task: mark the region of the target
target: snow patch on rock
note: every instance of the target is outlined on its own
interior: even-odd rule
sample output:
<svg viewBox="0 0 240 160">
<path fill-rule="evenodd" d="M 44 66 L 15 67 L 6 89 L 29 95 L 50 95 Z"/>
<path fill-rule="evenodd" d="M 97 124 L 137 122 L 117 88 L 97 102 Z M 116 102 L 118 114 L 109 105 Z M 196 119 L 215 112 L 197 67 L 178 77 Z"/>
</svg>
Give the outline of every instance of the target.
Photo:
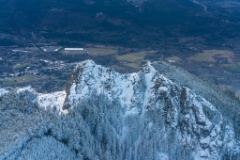
<svg viewBox="0 0 240 160">
<path fill-rule="evenodd" d="M 66 92 L 64 91 L 59 91 L 57 92 L 49 93 L 45 94 L 39 93 L 38 96 L 37 100 L 40 106 L 46 109 L 49 107 L 55 108 L 54 107 L 61 113 L 67 114 L 68 113 L 67 110 L 62 110 L 63 106 L 66 96 Z"/>
<path fill-rule="evenodd" d="M 67 110 L 63 110 L 63 106 L 65 101 L 66 96 L 66 92 L 64 91 L 58 91 L 50 93 L 39 93 L 34 90 L 31 86 L 26 86 L 28 87 L 19 88 L 16 90 L 17 94 L 28 91 L 36 95 L 36 97 L 37 97 L 35 101 L 40 105 L 38 106 L 45 108 L 43 109 L 53 108 L 51 109 L 56 109 L 59 113 L 60 114 L 67 114 L 68 112 Z"/>
<path fill-rule="evenodd" d="M 9 91 L 3 88 L 0 88 L 0 97 L 8 93 Z"/>
</svg>

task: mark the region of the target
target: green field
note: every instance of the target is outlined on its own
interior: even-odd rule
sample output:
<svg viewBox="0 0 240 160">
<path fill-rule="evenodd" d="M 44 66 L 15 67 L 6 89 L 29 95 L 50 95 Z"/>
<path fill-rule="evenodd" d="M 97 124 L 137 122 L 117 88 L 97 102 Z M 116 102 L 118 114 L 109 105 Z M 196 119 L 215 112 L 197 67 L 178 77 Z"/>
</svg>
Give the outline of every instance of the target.
<svg viewBox="0 0 240 160">
<path fill-rule="evenodd" d="M 25 75 L 13 78 L 9 79 L 11 78 L 4 80 L 2 80 L 3 85 L 11 86 L 17 84 L 28 83 L 33 81 L 34 79 L 32 76 L 27 74 L 28 75 Z"/>
<path fill-rule="evenodd" d="M 10 86 L 14 85 L 15 84 L 17 83 L 12 79 L 6 79 L 8 80 L 3 80 L 1 81 L 3 85 Z"/>
<path fill-rule="evenodd" d="M 92 56 L 106 56 L 113 55 L 117 54 L 118 49 L 113 47 L 93 47 L 91 48 L 87 48 L 88 54 Z"/>
<path fill-rule="evenodd" d="M 232 63 L 233 62 L 234 54 L 233 52 L 225 50 L 205 50 L 201 53 L 199 53 L 190 57 L 189 59 L 190 61 L 207 62 L 217 62 L 217 57 L 224 59 L 226 59 L 228 63 Z"/>
<path fill-rule="evenodd" d="M 27 63 L 22 63 L 21 64 L 17 64 L 15 67 L 14 65 L 14 69 L 23 69 L 29 66 L 31 64 Z"/>
<path fill-rule="evenodd" d="M 225 69 L 229 70 L 233 72 L 237 72 L 240 73 L 240 62 L 232 64 L 224 64 L 221 66 Z"/>
<path fill-rule="evenodd" d="M 142 52 L 131 53 L 123 55 L 121 55 L 117 56 L 117 60 L 119 61 L 123 61 L 125 66 L 127 66 L 135 69 L 139 69 L 141 67 L 142 59 L 143 61 L 146 55 L 146 52 L 142 51 Z"/>
</svg>

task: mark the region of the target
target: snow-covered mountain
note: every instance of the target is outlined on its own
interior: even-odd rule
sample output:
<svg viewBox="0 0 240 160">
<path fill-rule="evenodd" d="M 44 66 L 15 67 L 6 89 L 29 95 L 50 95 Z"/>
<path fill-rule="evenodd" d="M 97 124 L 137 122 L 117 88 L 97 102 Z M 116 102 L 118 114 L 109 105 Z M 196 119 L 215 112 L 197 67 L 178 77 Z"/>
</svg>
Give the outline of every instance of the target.
<svg viewBox="0 0 240 160">
<path fill-rule="evenodd" d="M 1 97 L 1 101 L 0 112 L 3 117 L 1 122 L 11 123 L 19 119 L 25 123 L 10 126 L 1 124 L 0 139 L 0 159 L 67 159 L 103 159 L 131 159 L 146 160 L 144 159 L 163 160 L 183 159 L 189 160 L 193 159 L 197 160 L 202 159 L 240 159 L 240 149 L 239 138 L 234 119 L 229 117 L 217 106 L 213 105 L 203 97 L 192 92 L 189 88 L 178 85 L 160 73 L 149 62 L 139 72 L 130 74 L 122 74 L 117 72 L 112 69 L 97 65 L 93 61 L 90 60 L 79 63 L 70 79 L 65 91 L 48 94 L 40 94 L 30 89 L 19 90 L 15 93 L 5 91 Z M 4 133 L 8 133 L 8 141 L 6 142 Z M 13 111 L 15 118 L 10 117 Z M 9 97 L 17 97 L 14 99 L 9 100 Z M 21 105 L 24 110 L 18 110 Z M 25 122 L 24 115 L 29 121 Z M 53 111 L 54 106 L 59 109 Z M 20 105 L 12 107 L 13 104 Z M 66 114 L 57 114 L 62 112 Z M 11 130 L 15 130 L 14 134 Z"/>
</svg>

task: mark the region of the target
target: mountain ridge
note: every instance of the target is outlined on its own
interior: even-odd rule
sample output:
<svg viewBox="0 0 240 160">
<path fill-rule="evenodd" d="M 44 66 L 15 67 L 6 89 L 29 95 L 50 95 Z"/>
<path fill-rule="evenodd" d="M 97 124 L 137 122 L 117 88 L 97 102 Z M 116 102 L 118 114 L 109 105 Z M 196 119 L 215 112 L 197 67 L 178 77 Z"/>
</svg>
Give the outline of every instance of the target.
<svg viewBox="0 0 240 160">
<path fill-rule="evenodd" d="M 158 102 L 158 98 L 154 98 L 157 96 L 156 92 L 163 97 L 165 96 L 168 97 L 170 93 L 177 97 L 181 97 L 180 101 L 176 100 L 168 99 L 166 104 L 170 110 L 168 123 L 170 123 L 170 126 L 177 126 L 182 122 L 178 120 L 180 118 L 176 115 L 171 115 L 178 112 L 185 112 L 184 109 L 175 108 L 179 102 L 180 103 L 179 107 L 182 108 L 186 107 L 191 108 L 197 112 L 195 115 L 202 114 L 196 119 L 196 124 L 200 123 L 207 124 L 211 121 L 207 120 L 205 121 L 201 119 L 204 114 L 203 109 L 205 107 L 216 108 L 214 107 L 202 97 L 199 97 L 194 94 L 190 93 L 190 90 L 186 88 L 181 88 L 158 73 L 152 66 L 149 61 L 142 71 L 128 75 L 125 79 L 127 79 L 130 77 L 132 83 L 135 82 L 137 87 L 129 87 L 132 92 L 122 86 L 131 86 L 131 84 L 126 85 L 121 83 L 127 83 L 120 81 L 125 77 L 117 78 L 112 77 L 119 77 L 119 75 L 110 69 L 105 71 L 101 66 L 97 66 L 91 61 L 87 61 L 86 65 L 80 64 L 77 68 L 83 71 L 79 75 L 78 73 L 77 81 L 77 85 L 73 84 L 71 88 L 71 92 L 73 95 L 70 94 L 68 98 L 70 101 L 72 107 L 74 104 L 80 97 L 84 97 L 84 94 L 91 94 L 91 88 L 97 88 L 100 90 L 104 90 L 104 88 L 96 83 L 110 82 L 109 86 L 111 91 L 115 90 L 113 91 L 116 93 L 107 93 L 107 91 L 103 92 L 109 100 L 118 92 L 122 93 L 115 99 L 119 97 L 128 103 L 121 102 L 121 106 L 137 106 L 131 103 L 142 101 L 145 101 L 141 104 L 135 103 L 143 107 L 137 108 L 132 107 L 128 108 L 125 114 L 130 115 L 140 114 L 140 117 L 143 118 L 145 113 L 147 109 L 153 107 Z M 94 72 L 97 70 L 101 70 L 106 77 L 102 80 L 101 77 L 95 76 L 97 73 Z M 114 89 L 114 84 L 118 84 L 124 88 L 123 90 L 128 90 L 127 93 L 123 93 L 125 91 L 119 91 L 118 89 Z M 141 95 L 141 92 L 136 89 L 141 86 L 146 89 L 145 90 L 144 94 Z M 74 95 L 74 91 L 83 95 L 76 98 Z M 83 88 L 83 86 L 87 86 L 89 85 L 88 89 Z M 176 86 L 170 89 L 165 87 Z M 145 85 L 140 83 L 145 80 Z M 187 104 L 193 102 L 192 106 Z M 183 118 L 183 121 L 188 121 L 187 119 Z M 154 79 L 156 77 L 156 81 L 150 81 Z M 94 76 L 95 78 L 98 81 L 94 81 Z M 86 77 L 85 74 L 90 77 L 90 78 Z M 200 102 L 196 100 L 200 98 Z M 167 82 L 161 82 L 165 80 Z M 128 94 L 125 97 L 124 94 Z M 195 110 L 193 106 L 196 106 Z M 222 119 L 217 121 L 223 121 Z M 218 115 L 217 112 L 214 114 Z M 80 90 L 76 88 L 81 88 Z M 202 103 L 203 105 L 202 108 L 201 107 Z M 85 69 L 88 71 L 84 71 Z M 150 84 L 151 86 L 147 86 Z M 155 90 L 152 88 L 156 88 Z M 138 91 L 140 94 L 138 95 Z M 113 86 L 113 88 L 110 87 Z M 167 112 L 168 111 L 162 111 Z"/>
<path fill-rule="evenodd" d="M 70 154 L 71 159 L 238 159 L 240 154 L 240 146 L 233 120 L 226 116 L 215 106 L 210 103 L 204 98 L 192 92 L 189 88 L 180 86 L 165 77 L 148 62 L 140 72 L 129 74 L 122 74 L 117 72 L 110 68 L 106 68 L 96 64 L 91 59 L 78 64 L 70 80 L 66 90 L 65 108 L 66 114 L 59 114 L 60 110 L 53 111 L 54 106 L 50 106 L 55 99 L 58 99 L 56 94 L 48 95 L 39 94 L 29 89 L 22 89 L 14 93 L 15 97 L 19 100 L 15 102 L 17 106 L 12 107 L 8 99 L 11 93 L 4 93 L 1 97 L 0 113 L 4 115 L 8 114 L 12 108 L 21 109 L 17 115 L 22 114 L 26 114 L 34 120 L 39 119 L 41 123 L 35 126 L 33 130 L 22 131 L 28 140 L 21 149 L 13 149 L 17 148 L 14 142 L 11 149 L 14 153 L 4 159 L 16 158 L 21 159 L 32 157 L 39 159 L 39 157 L 34 156 L 34 150 L 38 149 L 37 155 L 49 160 L 51 155 L 41 155 L 42 152 L 48 152 L 41 147 L 45 146 L 50 147 L 55 144 L 59 147 L 55 149 L 64 151 L 67 155 Z M 32 110 L 30 106 L 36 106 L 36 103 L 41 108 Z M 58 159 L 64 159 L 65 155 L 60 154 Z M 24 137 L 19 137 L 19 142 L 23 141 Z M 24 103 L 20 101 L 20 96 L 22 100 L 27 100 Z M 53 100 L 45 99 L 52 96 Z M 44 103 L 45 100 L 51 103 Z M 14 118 L 18 120 L 18 115 Z"/>
</svg>

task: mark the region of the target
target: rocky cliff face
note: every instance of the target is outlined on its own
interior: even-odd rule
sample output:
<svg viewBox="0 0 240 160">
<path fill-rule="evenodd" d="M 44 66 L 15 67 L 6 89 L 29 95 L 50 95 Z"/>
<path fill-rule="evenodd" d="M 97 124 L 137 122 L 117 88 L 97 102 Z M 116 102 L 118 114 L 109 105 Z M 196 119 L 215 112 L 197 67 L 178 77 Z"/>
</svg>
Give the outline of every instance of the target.
<svg viewBox="0 0 240 160">
<path fill-rule="evenodd" d="M 74 79 L 69 90 L 69 94 L 66 101 L 72 108 L 81 107 L 81 102 L 90 100 L 94 97 L 101 95 L 107 99 L 106 103 L 110 105 L 102 110 L 99 115 L 104 117 L 108 124 L 114 129 L 115 135 L 121 144 L 121 146 L 127 156 L 131 159 L 162 159 L 163 156 L 167 159 L 221 159 L 228 151 L 232 154 L 238 153 L 239 145 L 234 138 L 234 130 L 231 123 L 227 123 L 227 121 L 217 109 L 204 98 L 193 93 L 187 88 L 181 87 L 175 84 L 155 70 L 149 62 L 140 72 L 126 75 L 120 74 L 109 68 L 105 68 L 97 65 L 91 61 L 87 61 L 78 65 Z M 89 112 L 94 112 L 94 108 L 84 108 L 91 111 Z M 117 107 L 112 105 L 117 104 Z"/>
<path fill-rule="evenodd" d="M 183 159 L 189 160 L 193 159 L 197 160 L 202 159 L 240 159 L 240 146 L 238 138 L 236 136 L 233 120 L 227 117 L 215 106 L 210 103 L 204 98 L 195 94 L 189 89 L 185 87 L 179 86 L 159 73 L 149 62 L 138 73 L 126 74 L 121 74 L 111 69 L 97 65 L 92 61 L 88 60 L 78 64 L 67 86 L 66 93 L 66 98 L 64 103 L 56 103 L 48 97 L 55 97 L 55 100 L 59 99 L 57 93 L 46 96 L 35 93 L 37 103 L 45 108 L 49 105 L 56 105 L 58 109 L 60 104 L 64 107 L 58 111 L 66 113 L 61 115 L 48 113 L 45 117 L 45 123 L 42 123 L 40 128 L 45 128 L 37 131 L 38 139 L 36 139 L 36 133 L 26 134 L 29 137 L 35 137 L 26 142 L 18 152 L 22 153 L 14 157 L 22 159 L 33 156 L 34 151 L 41 155 L 42 152 L 51 152 L 40 148 L 46 145 L 53 150 L 52 145 L 57 144 L 56 153 L 62 151 L 67 154 L 71 155 L 69 159 L 134 159 L 142 160 L 147 159 L 162 160 Z M 59 92 L 61 97 L 65 97 L 65 93 Z M 9 153 L 6 159 L 10 159 Z M 43 102 L 48 99 L 47 103 Z M 17 148 L 14 144 L 13 147 Z"/>
</svg>

